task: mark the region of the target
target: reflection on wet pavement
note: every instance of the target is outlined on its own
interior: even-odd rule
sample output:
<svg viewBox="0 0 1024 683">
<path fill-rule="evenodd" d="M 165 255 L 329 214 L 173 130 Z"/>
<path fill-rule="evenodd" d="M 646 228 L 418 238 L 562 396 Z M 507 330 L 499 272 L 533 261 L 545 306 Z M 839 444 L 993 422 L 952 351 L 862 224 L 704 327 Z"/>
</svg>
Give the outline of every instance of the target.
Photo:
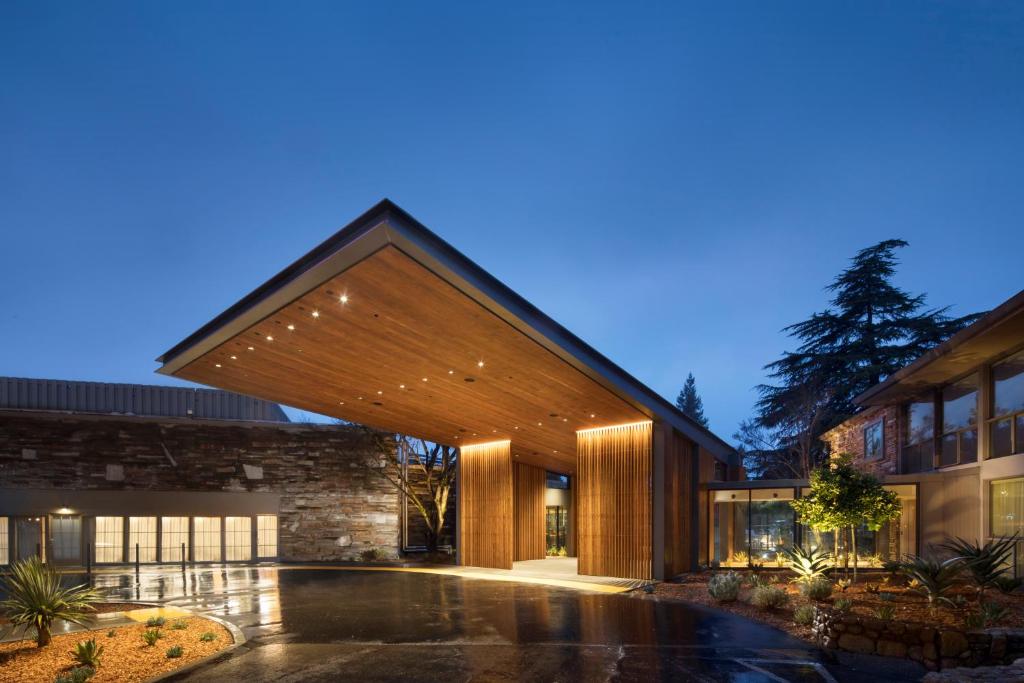
<svg viewBox="0 0 1024 683">
<path fill-rule="evenodd" d="M 156 571 L 96 576 L 93 583 L 112 599 L 158 601 L 227 619 L 240 627 L 249 640 L 243 647 L 181 680 L 324 681 L 347 680 L 595 680 L 832 681 L 817 650 L 777 630 L 724 613 L 635 594 L 603 594 L 536 585 L 484 581 L 441 575 L 266 567 L 211 567 L 165 572 Z M 906 680 L 904 671 L 887 678 L 886 671 L 843 671 L 836 676 L 840 680 Z"/>
</svg>

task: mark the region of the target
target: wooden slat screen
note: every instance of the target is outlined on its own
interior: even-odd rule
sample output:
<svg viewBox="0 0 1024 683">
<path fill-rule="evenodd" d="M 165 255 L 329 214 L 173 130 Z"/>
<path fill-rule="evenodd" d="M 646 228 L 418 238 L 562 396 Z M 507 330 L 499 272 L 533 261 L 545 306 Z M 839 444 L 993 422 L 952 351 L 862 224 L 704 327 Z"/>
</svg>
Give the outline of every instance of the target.
<svg viewBox="0 0 1024 683">
<path fill-rule="evenodd" d="M 577 549 L 579 574 L 644 579 L 652 578 L 652 422 L 645 422 L 577 432 L 577 519 L 578 525 Z"/>
<path fill-rule="evenodd" d="M 545 539 L 545 513 L 546 470 L 519 463 L 515 463 L 513 467 L 514 509 L 514 561 L 544 559 L 546 554 Z"/>
<path fill-rule="evenodd" d="M 513 495 L 510 441 L 462 447 L 459 454 L 459 539 L 462 565 L 470 566 L 511 569 L 513 558 Z"/>
<path fill-rule="evenodd" d="M 692 506 L 694 491 L 691 483 L 693 458 L 691 442 L 668 426 L 668 436 L 666 445 L 664 481 L 665 511 L 664 534 L 665 538 L 664 555 L 664 574 L 666 579 L 690 569 L 694 528 L 694 521 L 692 517 Z"/>
</svg>

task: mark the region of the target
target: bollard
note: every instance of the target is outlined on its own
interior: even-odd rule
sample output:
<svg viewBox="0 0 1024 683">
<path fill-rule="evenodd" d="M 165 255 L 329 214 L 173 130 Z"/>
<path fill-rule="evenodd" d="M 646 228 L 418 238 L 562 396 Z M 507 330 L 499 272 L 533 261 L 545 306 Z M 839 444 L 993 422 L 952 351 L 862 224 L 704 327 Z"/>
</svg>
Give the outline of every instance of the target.
<svg viewBox="0 0 1024 683">
<path fill-rule="evenodd" d="M 186 566 L 186 556 L 185 545 L 184 541 L 181 545 L 181 568 L 183 572 L 185 572 Z"/>
<path fill-rule="evenodd" d="M 135 543 L 135 571 L 138 576 L 140 569 L 140 552 L 139 543 Z"/>
<path fill-rule="evenodd" d="M 41 561 L 42 559 L 41 547 L 40 543 L 36 543 L 36 555 Z"/>
<path fill-rule="evenodd" d="M 92 545 L 87 543 L 85 548 L 86 554 L 86 565 L 87 579 L 91 581 L 91 572 L 92 564 L 91 560 L 92 556 Z"/>
</svg>

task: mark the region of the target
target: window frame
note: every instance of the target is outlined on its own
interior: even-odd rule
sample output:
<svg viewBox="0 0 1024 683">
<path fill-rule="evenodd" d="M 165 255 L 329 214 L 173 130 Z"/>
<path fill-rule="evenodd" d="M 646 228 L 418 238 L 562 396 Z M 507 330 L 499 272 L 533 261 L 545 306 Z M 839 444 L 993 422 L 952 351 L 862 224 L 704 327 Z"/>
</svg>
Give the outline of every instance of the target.
<svg viewBox="0 0 1024 683">
<path fill-rule="evenodd" d="M 1018 429 L 1018 422 L 1024 422 L 1024 406 L 1019 410 L 1006 413 L 994 414 L 997 406 L 995 368 L 1019 355 L 1024 355 L 1024 348 L 1021 348 L 990 364 L 988 383 L 990 415 L 985 421 L 985 427 L 987 434 L 988 447 L 985 455 L 987 459 L 1006 457 L 1024 454 L 1024 430 Z M 1010 453 L 998 456 L 994 455 L 994 445 L 995 441 L 992 437 L 992 430 L 996 423 L 1009 420 L 1010 426 Z"/>
<path fill-rule="evenodd" d="M 899 466 L 900 472 L 906 474 L 933 471 L 937 468 L 938 450 L 937 424 L 941 418 L 941 403 L 938 391 L 933 390 L 910 398 L 903 402 L 901 409 L 902 430 L 903 432 L 899 452 L 900 461 Z M 911 434 L 910 423 L 910 406 L 917 403 L 923 404 L 930 403 L 932 407 L 932 416 L 931 435 L 915 441 L 908 440 Z M 930 444 L 930 469 L 910 470 L 907 466 L 907 452 L 912 448 L 919 447 Z"/>
<path fill-rule="evenodd" d="M 863 446 L 863 460 L 866 462 L 878 462 L 885 459 L 885 421 L 883 417 L 866 424 L 863 428 L 862 434 Z M 870 457 L 868 453 L 868 431 L 878 427 L 880 434 L 880 447 L 878 455 L 874 457 Z"/>
<path fill-rule="evenodd" d="M 980 371 L 976 369 L 957 379 L 946 383 L 940 387 L 934 392 L 936 401 L 935 414 L 935 426 L 941 426 L 941 430 L 935 428 L 935 439 L 933 465 L 933 469 L 944 469 L 960 465 L 977 463 L 979 456 L 979 444 L 982 419 L 981 415 L 982 397 L 982 379 Z M 947 401 L 944 397 L 945 390 L 967 380 L 974 378 L 975 421 L 973 425 L 969 424 L 949 430 L 945 429 L 945 405 Z M 950 436 L 956 436 L 956 461 L 951 463 L 942 463 L 943 446 L 945 439 Z M 963 456 L 963 437 L 965 433 L 971 431 L 975 432 L 975 456 L 973 460 L 965 460 Z"/>
</svg>

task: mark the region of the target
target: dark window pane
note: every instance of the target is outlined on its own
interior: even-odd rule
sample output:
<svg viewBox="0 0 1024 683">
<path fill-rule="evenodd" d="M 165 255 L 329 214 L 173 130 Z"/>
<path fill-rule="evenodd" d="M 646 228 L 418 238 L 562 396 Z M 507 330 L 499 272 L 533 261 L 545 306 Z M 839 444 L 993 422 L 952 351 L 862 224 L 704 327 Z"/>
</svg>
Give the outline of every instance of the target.
<svg viewBox="0 0 1024 683">
<path fill-rule="evenodd" d="M 991 457 L 1001 457 L 1009 455 L 1013 452 L 1011 440 L 1011 420 L 1006 419 L 992 423 L 990 427 L 991 449 Z"/>
<path fill-rule="evenodd" d="M 973 429 L 971 430 L 966 430 L 960 433 L 960 463 L 977 462 L 978 447 L 977 430 Z"/>
<path fill-rule="evenodd" d="M 943 410 L 943 431 L 952 431 L 976 424 L 977 413 L 977 376 L 972 376 L 946 387 L 942 390 Z"/>
<path fill-rule="evenodd" d="M 907 404 L 907 444 L 916 444 L 933 438 L 934 432 L 934 403 L 930 400 L 924 400 Z"/>
<path fill-rule="evenodd" d="M 878 421 L 865 428 L 864 433 L 864 458 L 869 461 L 882 459 L 884 455 L 884 430 L 882 421 Z"/>
<path fill-rule="evenodd" d="M 941 441 L 941 448 L 939 456 L 939 466 L 955 465 L 957 461 L 957 433 L 944 435 Z"/>
<path fill-rule="evenodd" d="M 993 415 L 997 416 L 1015 412 L 1024 411 L 1024 352 L 1021 352 L 993 367 L 994 398 Z"/>
<path fill-rule="evenodd" d="M 1024 415 L 1019 415 L 1016 419 L 1016 425 L 1015 429 L 1016 435 L 1016 442 L 1015 453 L 1024 453 Z"/>
<path fill-rule="evenodd" d="M 929 471 L 933 469 L 933 442 L 929 440 L 919 444 L 908 446 L 903 449 L 903 473 L 911 473 Z"/>
</svg>

